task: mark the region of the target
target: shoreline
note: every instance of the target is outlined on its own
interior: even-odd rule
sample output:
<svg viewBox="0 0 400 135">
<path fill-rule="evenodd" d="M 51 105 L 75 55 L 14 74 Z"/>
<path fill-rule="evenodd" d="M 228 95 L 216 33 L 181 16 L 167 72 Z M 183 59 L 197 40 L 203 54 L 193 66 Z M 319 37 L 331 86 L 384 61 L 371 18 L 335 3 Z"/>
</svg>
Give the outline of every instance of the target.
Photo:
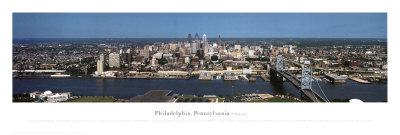
<svg viewBox="0 0 400 135">
<path fill-rule="evenodd" d="M 169 96 L 174 98 L 176 100 L 170 101 L 165 101 L 163 102 L 175 103 L 194 102 L 225 103 L 251 103 L 274 102 L 308 102 L 307 100 L 303 100 L 298 98 L 291 95 L 282 95 L 276 94 L 276 95 L 268 93 L 244 93 L 237 95 L 228 96 L 214 95 L 198 95 L 194 94 L 192 95 L 188 95 L 180 93 L 174 93 Z M 110 95 L 75 95 L 71 92 L 65 92 L 72 94 L 68 96 L 67 100 L 54 102 L 47 102 L 40 98 L 37 97 L 33 98 L 32 93 L 41 91 L 36 90 L 29 93 L 25 93 L 13 94 L 13 103 L 23 102 L 40 103 L 65 103 L 82 102 L 86 103 L 99 102 L 116 102 L 120 103 L 124 102 L 137 103 L 143 102 L 150 103 L 158 103 L 159 101 L 152 102 L 150 101 L 134 101 L 130 99 L 141 95 L 137 95 L 130 98 L 118 98 L 114 96 Z M 214 99 L 214 100 L 207 101 L 197 100 L 200 99 Z M 215 99 L 220 99 L 223 102 L 214 102 Z M 152 89 L 148 91 L 153 91 Z M 38 100 L 41 99 L 42 101 Z"/>
<path fill-rule="evenodd" d="M 348 79 L 358 83 L 365 84 L 372 84 L 372 82 L 358 78 L 354 77 L 349 77 Z"/>
</svg>

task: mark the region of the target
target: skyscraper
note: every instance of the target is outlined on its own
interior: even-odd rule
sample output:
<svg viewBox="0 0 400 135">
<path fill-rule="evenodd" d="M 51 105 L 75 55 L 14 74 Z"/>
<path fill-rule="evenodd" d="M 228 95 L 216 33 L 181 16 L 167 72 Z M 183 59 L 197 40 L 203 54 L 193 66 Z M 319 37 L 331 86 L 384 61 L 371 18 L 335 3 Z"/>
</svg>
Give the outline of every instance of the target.
<svg viewBox="0 0 400 135">
<path fill-rule="evenodd" d="M 218 35 L 217 46 L 218 50 L 220 54 L 223 54 L 226 48 L 225 47 L 225 46 L 222 41 L 221 36 L 222 35 Z"/>
<path fill-rule="evenodd" d="M 198 33 L 196 33 L 194 37 L 194 40 L 192 44 L 191 45 L 191 52 L 192 54 L 196 54 L 197 52 L 200 48 L 199 45 L 200 47 L 200 41 Z"/>
<path fill-rule="evenodd" d="M 109 56 L 109 67 L 114 67 L 119 68 L 120 66 L 120 57 L 118 53 L 110 53 Z"/>
<path fill-rule="evenodd" d="M 202 43 L 204 43 L 204 45 L 207 41 L 207 39 L 206 34 L 203 34 L 202 39 Z"/>
<path fill-rule="evenodd" d="M 131 49 L 128 49 L 126 52 L 127 56 L 126 58 L 126 62 L 129 66 L 132 61 L 132 56 Z"/>
<path fill-rule="evenodd" d="M 202 39 L 203 48 L 204 54 L 205 56 L 208 52 L 208 44 L 206 34 L 203 34 Z"/>
<path fill-rule="evenodd" d="M 196 39 L 194 40 L 199 40 L 200 37 L 199 37 L 198 33 L 196 33 L 194 38 Z"/>
<path fill-rule="evenodd" d="M 189 32 L 188 37 L 188 42 L 191 43 L 192 43 L 192 36 Z"/>
<path fill-rule="evenodd" d="M 218 39 L 217 42 L 218 46 L 222 46 L 222 42 L 221 37 L 222 36 L 218 35 Z"/>
<path fill-rule="evenodd" d="M 198 46 L 197 48 L 198 44 L 198 42 L 194 42 L 192 43 L 191 44 L 191 50 L 190 50 L 192 54 L 196 54 L 196 53 L 198 49 L 197 50 Z"/>
<path fill-rule="evenodd" d="M 102 54 L 100 54 L 100 57 L 98 61 L 97 62 L 97 73 L 95 74 L 99 75 L 103 73 L 104 71 L 104 55 Z"/>
</svg>

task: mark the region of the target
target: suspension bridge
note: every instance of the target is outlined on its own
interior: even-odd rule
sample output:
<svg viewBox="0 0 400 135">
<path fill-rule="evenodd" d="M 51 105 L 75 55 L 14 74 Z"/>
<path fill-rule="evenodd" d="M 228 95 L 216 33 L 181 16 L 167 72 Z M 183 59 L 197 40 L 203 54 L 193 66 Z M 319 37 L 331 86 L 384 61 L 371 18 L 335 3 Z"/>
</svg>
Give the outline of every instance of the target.
<svg viewBox="0 0 400 135">
<path fill-rule="evenodd" d="M 315 81 L 318 86 L 319 89 L 313 89 L 313 84 L 314 80 L 312 76 L 312 72 L 311 68 L 303 65 L 302 67 L 300 80 L 296 75 L 295 75 L 289 72 L 289 70 L 285 70 L 284 65 L 284 59 L 282 55 L 278 55 L 276 58 L 275 66 L 269 66 L 269 74 L 271 78 L 282 78 L 276 80 L 283 80 L 283 78 L 284 78 L 297 88 L 296 89 L 300 91 L 303 95 L 309 99 L 314 102 L 329 102 L 329 100 L 320 86 L 318 81 Z M 283 83 L 283 81 L 278 82 Z"/>
</svg>

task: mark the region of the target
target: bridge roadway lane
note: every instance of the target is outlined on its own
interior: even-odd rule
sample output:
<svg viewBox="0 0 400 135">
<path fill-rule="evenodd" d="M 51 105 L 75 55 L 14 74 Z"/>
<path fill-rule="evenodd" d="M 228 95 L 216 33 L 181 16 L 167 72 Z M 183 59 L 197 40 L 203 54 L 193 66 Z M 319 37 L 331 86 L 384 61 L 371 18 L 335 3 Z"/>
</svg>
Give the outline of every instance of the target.
<svg viewBox="0 0 400 135">
<path fill-rule="evenodd" d="M 289 74 L 285 72 L 281 72 L 276 70 L 272 68 L 270 68 L 274 70 L 285 78 L 289 80 L 296 88 L 302 92 L 309 98 L 314 102 L 328 102 L 326 101 L 320 96 L 314 92 L 310 90 L 302 90 L 301 87 L 301 83 L 299 79 L 298 81 L 298 79 L 293 76 L 295 75 L 289 75 Z"/>
</svg>

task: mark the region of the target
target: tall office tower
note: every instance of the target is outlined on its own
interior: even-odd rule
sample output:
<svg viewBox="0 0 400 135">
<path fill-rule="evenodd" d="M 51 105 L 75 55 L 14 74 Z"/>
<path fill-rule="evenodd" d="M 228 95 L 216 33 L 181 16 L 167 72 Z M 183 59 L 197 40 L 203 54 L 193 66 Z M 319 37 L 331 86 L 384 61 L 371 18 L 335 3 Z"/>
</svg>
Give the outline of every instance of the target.
<svg viewBox="0 0 400 135">
<path fill-rule="evenodd" d="M 103 73 L 104 71 L 104 55 L 102 54 L 100 54 L 100 57 L 98 61 L 97 62 L 97 75 L 99 75 Z"/>
<path fill-rule="evenodd" d="M 119 68 L 120 66 L 120 58 L 119 54 L 115 53 L 110 53 L 109 56 L 109 67 L 114 67 Z"/>
<path fill-rule="evenodd" d="M 208 44 L 206 34 L 203 34 L 202 38 L 203 48 L 204 54 L 205 56 L 208 52 L 208 46 L 209 48 Z"/>
<path fill-rule="evenodd" d="M 126 64 L 127 54 L 128 53 L 126 53 L 121 49 L 119 53 L 120 55 L 120 60 L 121 64 Z"/>
<path fill-rule="evenodd" d="M 198 43 L 197 42 L 193 42 L 192 44 L 191 42 L 191 50 L 190 50 L 192 54 L 196 54 L 196 53 L 198 49 L 197 50 Z"/>
<path fill-rule="evenodd" d="M 192 36 L 189 32 L 188 37 L 188 42 L 191 43 L 192 43 Z"/>
<path fill-rule="evenodd" d="M 218 39 L 217 42 L 218 46 L 222 46 L 222 42 L 221 37 L 222 36 L 218 35 Z"/>
<path fill-rule="evenodd" d="M 217 45 L 218 51 L 219 53 L 223 53 L 225 49 L 225 45 L 223 45 L 221 37 L 221 35 L 218 35 Z"/>
<path fill-rule="evenodd" d="M 132 61 L 132 55 L 130 47 L 126 52 L 127 55 L 126 60 L 127 63 L 129 66 Z"/>
<path fill-rule="evenodd" d="M 202 50 L 200 42 L 200 38 L 197 32 L 194 37 L 194 40 L 191 48 L 192 54 L 197 54 L 199 50 Z"/>
<path fill-rule="evenodd" d="M 204 43 L 204 45 L 207 41 L 207 39 L 206 34 L 203 34 L 202 39 L 202 43 Z"/>
<path fill-rule="evenodd" d="M 199 37 L 198 33 L 196 33 L 194 38 L 196 39 L 194 40 L 199 40 L 200 37 Z"/>
</svg>

